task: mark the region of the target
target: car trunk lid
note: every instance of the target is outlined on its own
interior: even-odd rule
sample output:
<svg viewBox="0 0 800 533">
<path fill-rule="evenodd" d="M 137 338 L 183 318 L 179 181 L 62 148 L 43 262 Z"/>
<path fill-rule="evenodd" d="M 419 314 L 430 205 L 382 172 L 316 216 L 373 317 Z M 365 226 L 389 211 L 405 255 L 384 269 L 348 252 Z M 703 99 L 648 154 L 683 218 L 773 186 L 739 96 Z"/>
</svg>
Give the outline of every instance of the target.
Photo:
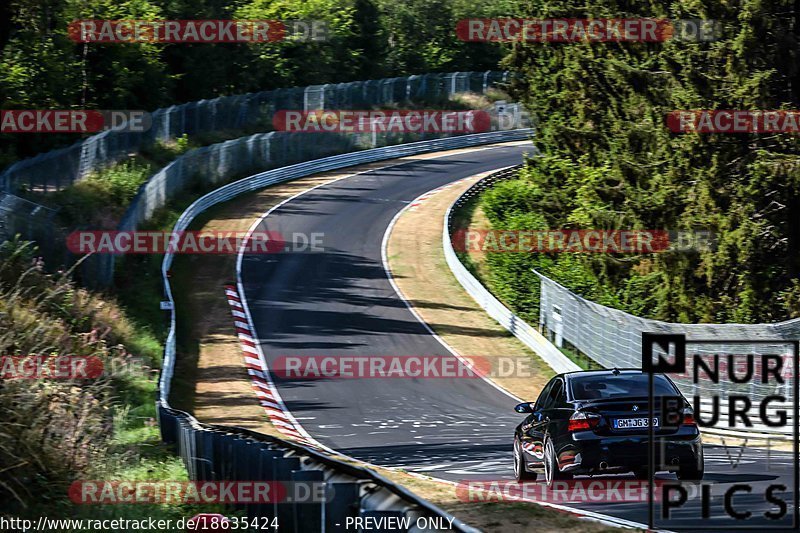
<svg viewBox="0 0 800 533">
<path fill-rule="evenodd" d="M 595 433 L 603 435 L 647 435 L 649 431 L 647 424 L 648 419 L 655 419 L 655 433 L 660 436 L 674 433 L 678 430 L 678 426 L 670 426 L 665 423 L 660 409 L 656 409 L 651 413 L 648 398 L 627 398 L 625 399 L 599 399 L 582 401 L 579 407 L 582 411 L 599 414 L 602 420 L 595 428 Z"/>
</svg>

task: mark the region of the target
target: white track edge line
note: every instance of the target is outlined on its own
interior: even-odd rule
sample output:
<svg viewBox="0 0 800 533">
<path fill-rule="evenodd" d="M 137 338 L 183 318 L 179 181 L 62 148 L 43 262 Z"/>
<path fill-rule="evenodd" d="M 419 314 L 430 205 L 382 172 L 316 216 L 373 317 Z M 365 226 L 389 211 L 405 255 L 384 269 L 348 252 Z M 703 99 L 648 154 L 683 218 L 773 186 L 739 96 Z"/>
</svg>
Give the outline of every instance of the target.
<svg viewBox="0 0 800 533">
<path fill-rule="evenodd" d="M 422 196 L 429 194 L 430 191 L 413 200 L 410 204 L 399 211 L 391 221 L 384 235 L 381 247 L 383 266 L 390 283 L 398 296 L 415 317 L 438 342 L 460 361 L 469 367 L 473 366 L 470 362 L 451 347 L 429 326 L 405 297 L 395 281 L 388 263 L 388 241 L 391 233 L 396 223 L 403 214 Z M 533 503 L 578 515 L 594 521 L 630 528 L 648 529 L 648 525 L 591 511 L 587 511 L 553 503 L 524 500 L 529 503 Z M 518 401 L 522 400 L 484 375 L 480 375 L 482 379 L 501 392 Z M 410 475 L 457 486 L 458 483 L 413 472 L 405 471 Z M 505 167 L 494 171 L 500 171 L 511 167 Z M 462 179 L 468 179 L 475 176 L 470 176 Z"/>
<path fill-rule="evenodd" d="M 460 354 L 450 346 L 436 333 L 433 330 L 405 297 L 399 287 L 396 283 L 388 262 L 388 256 L 387 251 L 389 238 L 393 230 L 396 223 L 403 214 L 409 209 L 410 204 L 402 209 L 393 217 L 384 234 L 381 246 L 381 252 L 383 267 L 386 275 L 395 292 L 399 298 L 416 319 L 429 333 L 434 338 L 452 355 L 469 369 L 474 368 L 474 364 Z M 519 403 L 523 401 L 507 390 L 478 372 L 481 379 L 499 391 L 513 399 Z M 423 194 L 428 194 L 432 191 L 428 191 Z M 418 200 L 422 195 L 416 199 L 412 203 Z M 498 170 L 502 170 L 509 167 L 505 167 Z M 466 179 L 474 176 L 468 176 Z"/>
<path fill-rule="evenodd" d="M 273 381 L 260 343 L 257 339 L 257 334 L 244 290 L 241 271 L 245 249 L 252 235 L 256 229 L 270 214 L 284 205 L 318 188 L 332 184 L 342 180 L 377 171 L 382 171 L 390 168 L 456 155 L 446 153 L 454 151 L 460 152 L 465 149 L 457 149 L 455 150 L 446 150 L 437 155 L 424 159 L 410 159 L 396 163 L 348 174 L 301 191 L 294 195 L 283 200 L 271 208 L 254 222 L 248 230 L 237 253 L 236 274 L 236 283 L 239 297 L 251 331 L 253 335 L 256 347 L 265 377 L 274 391 L 276 400 L 305 438 L 316 446 L 329 452 L 340 455 L 365 464 L 370 464 L 342 454 L 316 441 L 296 419 L 286 407 Z M 507 143 L 494 143 L 484 146 L 467 148 L 467 152 L 474 152 L 495 149 Z"/>
<path fill-rule="evenodd" d="M 253 334 L 266 379 L 275 391 L 276 399 L 282 409 L 306 439 L 321 449 L 365 466 L 392 470 L 397 468 L 376 465 L 347 455 L 330 448 L 320 443 L 309 434 L 286 407 L 272 380 L 257 334 L 244 290 L 241 272 L 244 252 L 246 245 L 255 229 L 274 211 L 283 205 L 305 194 L 323 186 L 335 183 L 341 180 L 368 173 L 427 160 L 425 158 L 411 160 L 349 174 L 304 190 L 278 203 L 256 220 L 248 230 L 237 255 L 236 274 L 236 283 L 243 308 Z M 647 529 L 647 525 L 628 521 L 614 517 L 567 507 L 562 508 L 557 504 L 546 504 L 542 502 L 530 502 L 551 507 L 580 516 L 596 515 L 598 521 L 602 520 L 620 527 L 630 527 Z M 456 485 L 455 482 L 405 471 L 410 475 L 426 478 L 435 482 Z M 494 149 L 505 143 L 495 143 L 475 149 L 471 147 L 470 152 Z M 461 357 L 456 354 L 440 338 L 439 342 L 457 357 Z M 390 283 L 395 284 L 387 269 L 386 270 Z M 430 159 L 435 159 L 449 156 L 444 154 Z M 418 318 L 426 328 L 430 329 L 426 323 Z M 501 392 L 516 398 L 501 388 Z M 624 526 L 624 521 L 632 525 Z M 389 228 L 393 225 L 394 219 Z"/>
</svg>

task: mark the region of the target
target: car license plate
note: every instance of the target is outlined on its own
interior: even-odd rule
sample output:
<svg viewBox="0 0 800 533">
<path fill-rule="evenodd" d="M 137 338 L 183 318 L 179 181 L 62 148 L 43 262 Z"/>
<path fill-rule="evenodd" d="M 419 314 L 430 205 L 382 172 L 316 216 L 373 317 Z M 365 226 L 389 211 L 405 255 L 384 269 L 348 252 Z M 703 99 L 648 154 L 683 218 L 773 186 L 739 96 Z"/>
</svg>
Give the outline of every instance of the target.
<svg viewBox="0 0 800 533">
<path fill-rule="evenodd" d="M 613 427 L 616 429 L 625 429 L 648 428 L 648 418 L 624 418 L 622 419 L 613 419 Z M 658 418 L 653 418 L 653 427 L 659 427 L 659 422 Z"/>
</svg>

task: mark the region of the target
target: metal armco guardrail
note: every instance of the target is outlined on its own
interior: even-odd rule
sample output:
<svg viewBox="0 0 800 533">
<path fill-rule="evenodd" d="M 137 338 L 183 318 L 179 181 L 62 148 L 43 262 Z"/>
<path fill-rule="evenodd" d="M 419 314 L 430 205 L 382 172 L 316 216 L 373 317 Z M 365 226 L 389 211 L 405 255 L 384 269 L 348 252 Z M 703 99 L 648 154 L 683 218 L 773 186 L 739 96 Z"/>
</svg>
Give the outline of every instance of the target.
<svg viewBox="0 0 800 533">
<path fill-rule="evenodd" d="M 109 130 L 86 138 L 70 146 L 40 154 L 13 164 L 0 173 L 0 190 L 14 194 L 20 186 L 43 192 L 58 190 L 155 142 L 179 137 L 184 134 L 192 135 L 223 130 L 270 131 L 272 118 L 276 110 L 352 109 L 405 101 L 418 101 L 431 102 L 462 92 L 485 92 L 488 87 L 508 79 L 509 72 L 486 71 L 478 72 L 433 73 L 403 77 L 279 89 L 221 97 L 176 105 L 155 110 L 151 113 L 152 127 L 146 132 L 134 132 Z"/>
<path fill-rule="evenodd" d="M 166 342 L 157 403 L 161 433 L 165 442 L 175 444 L 192 480 L 231 480 L 320 481 L 329 487 L 335 502 L 298 508 L 300 504 L 250 505 L 246 511 L 253 516 L 278 517 L 283 532 L 345 531 L 344 516 L 401 517 L 412 518 L 409 531 L 432 531 L 436 528 L 417 528 L 416 516 L 441 517 L 447 525 L 452 516 L 373 472 L 333 458 L 309 447 L 239 429 L 201 424 L 190 414 L 170 408 L 169 397 L 176 356 L 176 315 L 168 274 L 174 255 L 166 253 L 162 265 L 162 275 L 166 297 L 171 304 L 169 333 Z M 417 154 L 528 139 L 534 131 L 522 129 L 437 139 L 362 151 L 323 158 L 260 173 L 224 186 L 200 198 L 187 208 L 176 223 L 173 231 L 187 230 L 195 218 L 209 208 L 243 194 L 275 184 L 326 171 Z M 454 519 L 451 530 L 470 532 L 474 529 Z"/>
<path fill-rule="evenodd" d="M 776 341 L 772 344 L 749 346 L 744 353 L 767 353 L 787 356 L 780 348 L 782 338 L 788 342 L 798 337 L 799 319 L 775 324 L 676 324 L 642 318 L 586 300 L 538 272 L 542 285 L 540 330 L 528 324 L 505 306 L 466 269 L 452 247 L 453 211 L 498 182 L 516 177 L 520 167 L 516 166 L 494 173 L 475 183 L 456 200 L 446 213 L 443 236 L 443 245 L 447 264 L 458 281 L 483 309 L 527 346 L 534 350 L 557 374 L 581 369 L 541 332 L 553 333 L 552 313 L 557 310 L 559 326 L 558 335 L 600 366 L 608 368 L 641 367 L 641 332 L 684 333 L 692 351 L 702 355 L 725 353 L 741 353 L 742 348 L 727 344 L 714 345 L 699 343 L 692 345 L 691 338 L 754 341 Z M 769 395 L 778 394 L 789 396 L 795 376 L 790 373 L 784 376 L 784 384 L 779 389 L 754 383 L 744 391 L 729 382 L 713 383 L 707 380 L 696 384 L 687 379 L 675 378 L 676 383 L 688 397 L 699 395 L 703 419 L 707 419 L 712 400 L 704 395 L 719 395 L 725 405 L 729 393 L 748 394 L 757 410 L 758 402 Z M 752 427 L 729 429 L 726 417 L 720 417 L 720 422 L 712 427 L 704 427 L 702 432 L 723 436 L 783 440 L 794 439 L 793 403 L 774 401 L 765 410 L 773 421 L 779 411 L 786 412 L 787 424 L 775 427 L 754 421 Z M 783 369 L 791 370 L 791 358 Z"/>
<path fill-rule="evenodd" d="M 86 139 L 69 148 L 89 154 L 78 162 L 69 153 L 58 150 L 16 163 L 0 174 L 0 187 L 22 180 L 32 189 L 45 191 L 67 185 L 126 156 L 159 139 L 173 138 L 183 133 L 195 134 L 221 128 L 240 129 L 245 127 L 266 130 L 272 129 L 271 118 L 277 110 L 367 107 L 376 104 L 412 102 L 416 104 L 437 105 L 459 93 L 469 91 L 483 93 L 508 77 L 508 72 L 463 73 L 436 74 L 287 89 L 227 97 L 175 106 L 154 112 L 154 128 L 146 133 L 108 131 Z M 371 133 L 296 132 L 268 131 L 189 150 L 152 175 L 138 190 L 117 227 L 118 231 L 132 231 L 191 185 L 214 185 L 267 168 L 275 168 L 332 155 L 441 137 L 450 134 L 383 131 Z M 63 245 L 63 238 L 38 240 L 42 233 L 30 233 L 29 207 L 9 201 L 6 209 L 0 210 L 0 243 L 5 237 L 2 226 L 21 229 L 23 239 L 37 240 L 48 265 L 68 264 L 76 259 Z M 82 283 L 93 288 L 105 288 L 113 283 L 117 258 L 107 254 L 94 254 L 81 261 L 80 270 Z M 488 111 L 492 131 L 525 127 L 526 115 L 520 104 L 504 103 Z M 120 139 L 129 139 L 119 146 Z"/>
<path fill-rule="evenodd" d="M 387 518 L 409 521 L 409 531 L 437 531 L 436 523 L 451 531 L 473 533 L 478 531 L 454 518 L 435 506 L 368 469 L 339 460 L 311 448 L 239 428 L 202 424 L 186 413 L 161 406 L 159 412 L 161 429 L 164 440 L 175 445 L 186 466 L 190 479 L 194 481 L 270 481 L 291 487 L 295 484 L 313 484 L 323 489 L 315 491 L 316 499 L 311 503 L 304 501 L 249 504 L 244 506 L 249 519 L 258 519 L 258 524 L 277 522 L 277 530 L 288 533 L 345 532 L 354 530 L 353 518 Z"/>
<path fill-rule="evenodd" d="M 483 286 L 467 269 L 458 258 L 451 242 L 453 226 L 453 211 L 484 190 L 498 181 L 514 177 L 519 167 L 511 167 L 488 176 L 467 189 L 446 212 L 443 234 L 443 243 L 445 259 L 451 271 L 470 296 L 493 318 L 514 335 L 522 342 L 542 357 L 548 365 L 558 373 L 580 370 L 580 366 L 570 359 L 535 329 L 506 307 Z"/>
</svg>

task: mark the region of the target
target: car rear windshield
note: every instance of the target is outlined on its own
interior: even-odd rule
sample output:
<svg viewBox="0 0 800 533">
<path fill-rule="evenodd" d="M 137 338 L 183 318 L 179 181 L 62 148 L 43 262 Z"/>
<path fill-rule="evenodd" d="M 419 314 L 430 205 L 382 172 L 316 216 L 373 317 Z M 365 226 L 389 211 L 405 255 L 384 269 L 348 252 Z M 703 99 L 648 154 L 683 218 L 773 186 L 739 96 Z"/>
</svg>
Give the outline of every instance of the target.
<svg viewBox="0 0 800 533">
<path fill-rule="evenodd" d="M 648 397 L 648 374 L 621 374 L 617 375 L 601 374 L 581 377 L 574 377 L 570 379 L 573 399 L 579 400 L 610 399 L 632 397 Z M 657 374 L 654 378 L 654 396 L 676 396 L 678 392 L 668 379 Z"/>
</svg>

